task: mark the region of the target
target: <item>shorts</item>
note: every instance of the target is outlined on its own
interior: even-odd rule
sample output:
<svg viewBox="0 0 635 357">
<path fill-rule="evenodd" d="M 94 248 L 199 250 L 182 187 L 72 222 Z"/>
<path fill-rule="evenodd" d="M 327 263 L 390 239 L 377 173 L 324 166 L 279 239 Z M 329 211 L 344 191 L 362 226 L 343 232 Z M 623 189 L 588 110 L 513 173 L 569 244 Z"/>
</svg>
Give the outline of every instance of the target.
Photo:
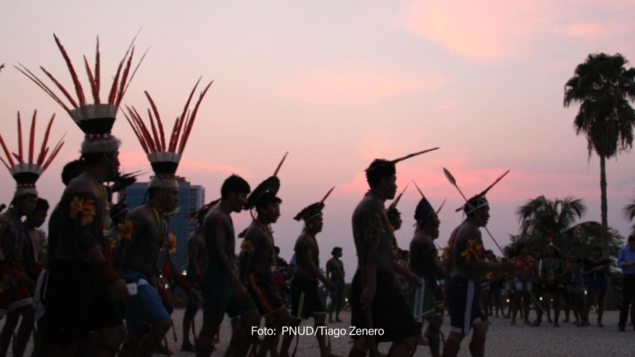
<svg viewBox="0 0 635 357">
<path fill-rule="evenodd" d="M 531 291 L 533 288 L 533 283 L 531 279 L 532 278 L 526 278 L 524 279 L 520 277 L 515 275 L 513 279 L 514 279 L 514 283 L 515 291 Z"/>
<path fill-rule="evenodd" d="M 34 303 L 30 292 L 28 288 L 23 286 L 16 286 L 14 290 L 0 292 L 0 318 L 11 312 L 16 310 L 25 306 L 30 306 Z M 8 263 L 2 262 L 0 265 L 0 276 L 8 275 L 14 277 L 20 273 L 20 271 Z"/>
<path fill-rule="evenodd" d="M 139 271 L 124 269 L 121 276 L 125 279 L 127 284 L 137 284 L 137 293 L 129 297 L 126 301 L 126 310 L 125 315 L 126 327 L 129 329 L 136 329 L 150 327 L 159 322 L 167 320 L 170 318 L 156 287 L 152 284 L 152 280 L 147 276 Z"/>
<path fill-rule="evenodd" d="M 422 278 L 422 286 L 418 288 L 414 291 L 412 304 L 413 308 L 413 313 L 416 321 L 423 322 L 424 318 L 421 315 L 434 309 L 436 309 L 437 305 L 437 300 L 435 294 L 435 289 L 429 286 L 426 286 L 425 280 Z"/>
<path fill-rule="evenodd" d="M 572 293 L 575 294 L 583 294 L 585 290 L 585 288 L 584 284 L 580 283 L 576 283 L 574 284 L 568 284 L 567 287 L 567 291 Z"/>
<path fill-rule="evenodd" d="M 255 305 L 249 294 L 240 300 L 235 297 L 232 284 L 225 272 L 220 269 L 217 264 L 212 265 L 209 263 L 204 267 L 203 278 L 201 284 L 202 293 L 204 301 L 203 305 L 204 317 L 204 321 L 217 325 L 221 323 L 224 317 L 225 313 L 231 318 L 256 309 Z"/>
<path fill-rule="evenodd" d="M 318 280 L 311 280 L 300 277 L 296 277 L 292 279 L 291 288 L 292 311 L 291 316 L 299 320 L 302 319 L 308 319 L 313 314 L 325 314 L 325 309 L 318 293 Z"/>
<path fill-rule="evenodd" d="M 587 290 L 592 291 L 606 291 L 607 287 L 608 286 L 606 277 L 600 277 L 602 278 L 595 279 L 591 279 L 587 280 L 586 284 Z"/>
<path fill-rule="evenodd" d="M 451 277 L 447 284 L 446 289 L 449 304 L 451 327 L 451 331 L 465 335 L 469 334 L 474 325 L 480 323 L 487 321 L 487 317 L 483 312 L 480 304 L 481 298 L 481 291 L 479 283 L 462 277 Z"/>
<path fill-rule="evenodd" d="M 284 306 L 283 302 L 280 298 L 278 290 L 274 285 L 271 277 L 266 277 L 255 274 L 250 274 L 248 278 L 248 285 L 247 287 L 252 299 L 257 307 L 262 317 L 266 316 L 274 312 Z"/>
<path fill-rule="evenodd" d="M 377 287 L 373 302 L 370 307 L 372 322 L 372 329 L 383 329 L 383 335 L 376 335 L 374 340 L 378 343 L 403 340 L 407 338 L 420 335 L 422 324 L 415 321 L 411 308 L 399 288 L 394 285 L 391 272 L 378 268 L 376 271 L 376 283 Z M 351 304 L 352 308 L 351 325 L 360 328 L 370 328 L 367 323 L 360 299 L 361 293 L 364 287 L 359 269 L 353 279 L 351 290 Z M 361 336 L 356 335 L 351 338 L 356 339 Z"/>
<path fill-rule="evenodd" d="M 85 338 L 89 332 L 123 325 L 122 319 L 118 305 L 111 295 L 106 281 L 99 275 L 92 264 L 65 259 L 55 259 L 48 275 L 46 302 L 46 316 L 44 326 L 44 338 L 47 343 L 67 345 L 75 343 Z"/>
</svg>

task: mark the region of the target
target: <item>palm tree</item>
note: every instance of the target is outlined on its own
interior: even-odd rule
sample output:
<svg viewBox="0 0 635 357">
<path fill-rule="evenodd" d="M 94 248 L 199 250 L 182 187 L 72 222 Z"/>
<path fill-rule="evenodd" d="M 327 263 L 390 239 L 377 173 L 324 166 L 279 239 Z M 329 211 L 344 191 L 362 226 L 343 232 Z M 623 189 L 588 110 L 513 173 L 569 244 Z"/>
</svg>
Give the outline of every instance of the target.
<svg viewBox="0 0 635 357">
<path fill-rule="evenodd" d="M 521 227 L 521 236 L 530 236 L 539 237 L 545 246 L 549 237 L 564 243 L 566 250 L 570 247 L 570 239 L 578 233 L 592 234 L 594 228 L 599 228 L 598 222 L 589 222 L 575 223 L 581 220 L 587 209 L 582 200 L 572 197 L 567 197 L 564 199 L 549 200 L 542 195 L 529 201 L 518 209 L 517 213 Z"/>
<path fill-rule="evenodd" d="M 607 206 L 607 187 L 605 162 L 607 158 L 611 158 L 632 147 L 633 137 L 633 128 L 635 124 L 635 112 L 628 102 L 635 100 L 635 68 L 626 68 L 628 61 L 619 53 L 611 56 L 604 53 L 588 55 L 585 61 L 577 66 L 573 77 L 569 79 L 565 85 L 564 106 L 568 107 L 571 103 L 580 103 L 580 109 L 574 121 L 576 135 L 584 134 L 588 143 L 588 151 L 589 159 L 594 150 L 600 158 L 601 180 L 601 215 L 603 235 L 608 233 Z"/>
<path fill-rule="evenodd" d="M 635 219 L 635 199 L 633 199 L 624 209 L 624 214 L 626 218 L 630 221 L 634 221 L 632 220 Z M 635 225 L 633 225 L 632 228 L 632 234 L 635 234 Z"/>
</svg>

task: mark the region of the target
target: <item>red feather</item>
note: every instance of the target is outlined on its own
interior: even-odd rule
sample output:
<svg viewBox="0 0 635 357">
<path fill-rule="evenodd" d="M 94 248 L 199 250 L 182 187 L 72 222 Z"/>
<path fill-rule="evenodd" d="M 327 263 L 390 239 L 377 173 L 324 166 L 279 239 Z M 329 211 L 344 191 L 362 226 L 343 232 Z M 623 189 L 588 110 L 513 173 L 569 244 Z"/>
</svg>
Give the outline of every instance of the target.
<svg viewBox="0 0 635 357">
<path fill-rule="evenodd" d="M 134 78 L 136 73 L 140 66 L 146 56 L 146 55 L 149 50 L 149 47 L 148 50 L 146 50 L 135 68 L 130 77 L 130 79 L 127 83 L 125 88 L 124 89 L 123 93 L 125 94 L 127 92 L 128 88 L 132 82 L 133 78 Z"/>
<path fill-rule="evenodd" d="M 1 145 L 10 164 L 12 167 L 14 164 L 14 162 L 11 156 L 11 154 L 6 145 L 6 144 L 3 139 L 1 133 L 0 136 L 0 145 Z"/>
<path fill-rule="evenodd" d="M 16 66 L 13 66 L 18 70 L 37 85 L 55 101 L 67 111 L 70 115 L 70 110 L 59 98 L 55 93 L 51 90 L 36 76 L 29 70 L 25 67 L 23 65 L 19 64 L 23 69 Z"/>
<path fill-rule="evenodd" d="M 155 147 L 159 150 L 157 151 L 161 151 L 161 144 L 156 127 L 154 121 L 154 119 L 149 109 L 148 110 L 148 114 L 150 119 L 151 127 L 154 139 Z"/>
<path fill-rule="evenodd" d="M 89 65 L 86 57 L 84 55 L 83 59 L 84 58 L 85 67 L 89 80 L 91 86 L 91 90 L 93 97 L 94 102 L 96 103 L 98 102 L 97 93 L 97 89 L 96 82 L 92 73 L 91 69 Z"/>
<path fill-rule="evenodd" d="M 200 77 L 196 83 L 188 98 L 180 118 L 180 123 L 177 128 L 176 136 L 176 140 L 173 147 L 170 150 L 170 152 L 175 152 L 179 139 L 183 124 L 186 118 L 186 114 L 188 111 L 191 100 L 196 89 L 199 84 L 202 77 Z"/>
<path fill-rule="evenodd" d="M 100 104 L 100 58 L 99 41 L 99 37 L 97 37 L 96 50 L 95 71 L 95 80 L 97 92 L 96 100 L 95 104 Z"/>
<path fill-rule="evenodd" d="M 161 138 L 161 145 L 162 151 L 166 151 L 166 146 L 164 130 L 161 118 L 157 108 L 153 100 L 150 95 L 147 91 L 144 91 L 144 92 L 146 96 L 149 101 L 157 121 L 160 134 Z"/>
<path fill-rule="evenodd" d="M 189 135 L 190 135 L 193 124 L 199 109 L 201 103 L 207 92 L 213 83 L 213 81 L 211 81 L 206 87 L 200 95 L 199 99 L 196 104 L 194 108 L 194 110 L 190 119 L 191 122 L 188 125 L 187 131 L 186 131 L 179 150 L 179 153 L 182 153 L 184 149 L 186 143 L 189 139 Z"/>
<path fill-rule="evenodd" d="M 129 73 L 130 72 L 131 64 L 134 54 L 134 47 L 132 47 L 132 50 L 127 62 L 125 69 L 123 73 L 122 79 L 120 82 L 119 88 L 115 105 L 119 106 L 123 98 L 124 90 Z"/>
<path fill-rule="evenodd" d="M 120 63 L 111 87 L 111 90 L 109 95 L 108 104 L 113 105 L 115 100 L 116 92 L 116 91 L 118 87 L 119 78 L 123 63 L 123 61 Z"/>
<path fill-rule="evenodd" d="M 55 149 L 53 151 L 51 155 L 46 162 L 46 163 L 43 167 L 43 171 L 45 171 L 50 165 L 57 155 L 61 149 L 63 147 L 64 143 L 63 141 L 60 141 L 57 145 Z"/>
<path fill-rule="evenodd" d="M 84 96 L 83 89 L 70 59 L 66 51 L 59 40 L 54 33 L 54 38 L 63 56 L 71 75 L 78 97 L 80 105 L 86 105 L 86 101 Z"/>
<path fill-rule="evenodd" d="M 0 161 L 4 164 L 6 168 L 10 171 L 10 167 L 2 157 L 0 157 Z"/>
<path fill-rule="evenodd" d="M 19 152 L 18 159 L 20 163 L 24 163 L 23 149 L 22 130 L 20 114 L 20 112 L 18 112 L 18 116 L 17 120 L 18 124 L 18 134 L 19 148 Z"/>
<path fill-rule="evenodd" d="M 30 134 L 29 155 L 29 163 L 35 163 L 33 162 L 34 150 L 34 142 L 35 136 L 36 120 L 37 110 L 35 110 L 33 115 L 31 129 Z"/>
<path fill-rule="evenodd" d="M 40 153 L 37 160 L 37 165 L 41 166 L 44 161 L 45 157 L 45 149 L 47 145 L 51 128 L 55 117 L 55 114 L 53 114 L 46 129 L 44 139 L 41 146 Z"/>
<path fill-rule="evenodd" d="M 126 119 L 130 125 L 134 133 L 138 139 L 143 149 L 146 154 L 150 154 L 147 147 L 145 141 L 135 125 L 134 126 L 133 122 L 128 115 L 124 112 L 124 115 Z"/>
<path fill-rule="evenodd" d="M 55 77 L 44 68 L 40 67 L 43 72 L 47 75 L 62 92 L 69 101 L 74 108 L 77 108 L 78 106 L 74 99 L 72 97 L 62 85 L 57 81 Z"/>
</svg>

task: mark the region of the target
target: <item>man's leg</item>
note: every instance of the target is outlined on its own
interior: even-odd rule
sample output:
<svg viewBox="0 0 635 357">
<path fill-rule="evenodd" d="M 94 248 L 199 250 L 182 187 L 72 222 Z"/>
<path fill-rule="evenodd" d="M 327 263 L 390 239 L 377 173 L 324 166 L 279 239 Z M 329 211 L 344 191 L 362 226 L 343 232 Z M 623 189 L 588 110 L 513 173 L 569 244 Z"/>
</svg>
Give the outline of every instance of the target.
<svg viewBox="0 0 635 357">
<path fill-rule="evenodd" d="M 344 322 L 339 318 L 342 305 L 343 297 L 343 288 L 338 288 L 336 291 L 336 297 L 337 297 L 335 301 L 336 307 L 335 312 L 336 310 L 336 322 Z"/>
<path fill-rule="evenodd" d="M 0 335 L 0 357 L 6 357 L 8 349 L 16 327 L 19 321 L 20 314 L 19 311 L 15 310 L 10 312 L 6 314 L 5 324 Z"/>
<path fill-rule="evenodd" d="M 133 329 L 129 329 L 128 332 L 127 337 L 120 350 L 119 355 L 120 357 L 135 356 L 137 355 L 139 346 L 142 342 L 144 337 L 148 331 L 147 328 L 137 328 Z"/>
<path fill-rule="evenodd" d="M 278 353 L 277 346 L 279 341 L 278 336 L 282 332 L 282 327 L 288 325 L 290 317 L 288 310 L 283 306 L 277 310 L 273 312 L 265 318 L 265 323 L 267 328 L 273 328 L 277 332 L 273 335 L 268 335 L 264 337 L 264 342 L 262 347 L 260 348 L 258 356 L 266 357 L 268 351 L 271 353 L 271 357 L 277 357 Z"/>
<path fill-rule="evenodd" d="M 34 321 L 34 309 L 33 305 L 28 305 L 19 309 L 20 314 L 22 317 L 22 321 L 18 330 L 16 338 L 16 342 L 15 349 L 13 352 L 13 357 L 21 357 L 23 356 L 28 342 L 33 331 Z"/>
<path fill-rule="evenodd" d="M 512 308 L 511 325 L 515 325 L 516 323 L 516 319 L 518 312 L 519 308 L 519 304 L 522 293 L 522 291 L 517 289 L 513 296 L 512 301 Z"/>
<path fill-rule="evenodd" d="M 444 344 L 443 357 L 456 357 L 460 350 L 460 346 L 463 339 L 466 336 L 457 332 L 452 331 L 449 335 Z"/>
<path fill-rule="evenodd" d="M 288 333 L 284 335 L 283 336 L 282 342 L 280 350 L 280 356 L 283 357 L 287 357 L 291 354 L 289 354 L 289 349 L 292 342 L 295 336 L 296 335 L 289 333 Z M 296 327 L 300 325 L 302 321 L 303 320 L 293 317 L 291 317 L 289 323 L 289 327 Z"/>
<path fill-rule="evenodd" d="M 105 328 L 100 330 L 100 337 L 97 344 L 93 349 L 93 356 L 100 357 L 111 357 L 115 356 L 119 352 L 119 348 L 126 339 L 127 335 L 126 331 L 123 325 L 113 327 Z"/>
<path fill-rule="evenodd" d="M 483 357 L 485 354 L 485 346 L 486 336 L 489 325 L 486 321 L 473 325 L 473 333 L 469 348 L 470 348 L 470 352 L 472 357 Z"/>
<path fill-rule="evenodd" d="M 442 316 L 437 316 L 430 320 L 428 331 L 428 342 L 432 357 L 440 357 L 440 331 L 442 320 Z"/>
<path fill-rule="evenodd" d="M 632 303 L 634 293 L 631 281 L 632 280 L 635 282 L 635 276 L 631 279 L 632 276 L 626 275 L 623 280 L 622 285 L 623 299 L 620 311 L 620 317 L 618 325 L 619 325 L 620 331 L 623 331 L 626 325 L 629 316 L 631 301 Z"/>
<path fill-rule="evenodd" d="M 529 318 L 530 304 L 530 299 L 531 299 L 529 290 L 525 290 L 527 291 L 523 291 L 523 301 L 524 319 L 524 323 L 528 325 L 530 324 Z M 535 308 L 539 309 L 539 306 Z"/>
<path fill-rule="evenodd" d="M 214 338 L 218 332 L 220 327 L 220 323 L 214 323 L 204 320 L 199 335 L 198 343 L 196 347 L 196 357 L 207 357 L 211 356 L 213 350 Z M 232 334 L 233 339 L 234 334 Z"/>
<path fill-rule="evenodd" d="M 604 309 L 604 298 L 606 291 L 604 290 L 600 290 L 596 292 L 597 300 L 597 321 L 598 327 L 604 327 L 602 320 Z"/>
<path fill-rule="evenodd" d="M 181 351 L 191 352 L 195 351 L 194 347 L 190 341 L 190 330 L 193 321 L 197 313 L 198 309 L 198 302 L 191 302 L 188 297 L 188 303 L 184 315 L 182 325 L 183 337 L 183 341 L 181 347 Z"/>
<path fill-rule="evenodd" d="M 254 309 L 242 314 L 241 323 L 237 328 L 235 333 L 231 336 L 230 344 L 225 354 L 226 357 L 243 357 L 247 355 L 250 345 L 247 341 L 252 341 L 252 326 L 259 326 L 260 322 L 260 315 L 256 309 Z"/>
<path fill-rule="evenodd" d="M 320 350 L 321 356 L 333 356 L 330 350 L 330 346 L 327 346 L 326 342 L 325 335 L 321 333 L 317 333 L 316 336 Z M 316 328 L 320 326 L 326 326 L 325 319 L 326 321 L 326 315 L 322 313 L 313 314 L 314 319 Z"/>
</svg>

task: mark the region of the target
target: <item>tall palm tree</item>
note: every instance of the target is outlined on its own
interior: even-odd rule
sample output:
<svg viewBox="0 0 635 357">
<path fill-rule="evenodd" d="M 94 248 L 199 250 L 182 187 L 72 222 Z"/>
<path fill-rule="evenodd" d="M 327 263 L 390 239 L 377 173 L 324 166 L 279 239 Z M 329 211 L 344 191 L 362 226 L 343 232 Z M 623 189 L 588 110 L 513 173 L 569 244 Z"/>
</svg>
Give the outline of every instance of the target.
<svg viewBox="0 0 635 357">
<path fill-rule="evenodd" d="M 574 121 L 576 135 L 584 134 L 588 143 L 588 154 L 590 158 L 594 150 L 600 158 L 601 213 L 602 229 L 606 237 L 608 230 L 606 180 L 606 173 L 605 162 L 607 158 L 612 158 L 620 152 L 632 148 L 633 136 L 633 129 L 635 125 L 635 112 L 629 102 L 635 100 L 635 68 L 626 68 L 628 61 L 620 54 L 610 55 L 600 53 L 588 55 L 585 61 L 577 66 L 573 77 L 569 79 L 565 85 L 564 106 L 568 107 L 571 103 L 580 103 L 580 109 Z"/>
<path fill-rule="evenodd" d="M 624 214 L 626 218 L 630 221 L 633 221 L 635 218 L 635 197 L 624 209 Z M 635 225 L 633 225 L 632 228 L 632 234 L 635 234 Z"/>
<path fill-rule="evenodd" d="M 555 240 L 565 243 L 567 249 L 570 245 L 569 239 L 579 232 L 592 232 L 594 228 L 599 228 L 598 222 L 585 222 L 577 223 L 583 216 L 587 209 L 582 200 L 572 197 L 567 197 L 564 199 L 549 200 L 542 195 L 529 201 L 518 209 L 517 213 L 521 227 L 521 236 L 525 236 L 530 235 L 540 237 L 545 245 L 547 240 L 550 236 Z"/>
</svg>

